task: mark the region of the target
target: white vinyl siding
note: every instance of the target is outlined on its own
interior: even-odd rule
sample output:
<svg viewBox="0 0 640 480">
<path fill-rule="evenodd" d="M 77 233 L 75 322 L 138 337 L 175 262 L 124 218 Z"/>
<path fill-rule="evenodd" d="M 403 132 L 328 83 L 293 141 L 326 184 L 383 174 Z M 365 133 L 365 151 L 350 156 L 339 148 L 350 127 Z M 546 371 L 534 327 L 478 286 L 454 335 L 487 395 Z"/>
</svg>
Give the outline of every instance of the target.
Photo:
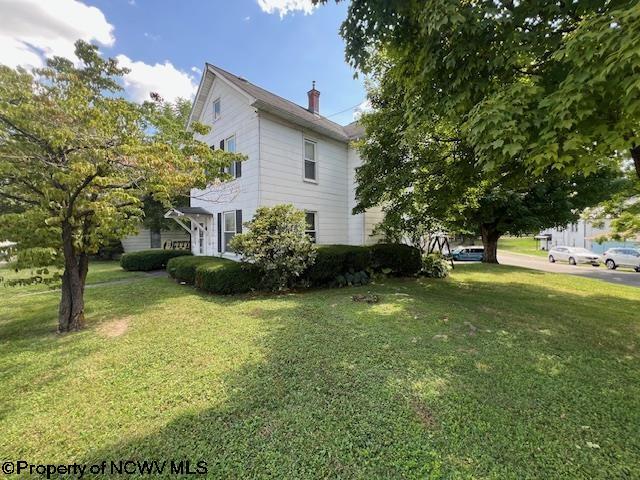
<svg viewBox="0 0 640 480">
<path fill-rule="evenodd" d="M 259 138 L 259 120 L 255 108 L 251 107 L 249 99 L 233 88 L 216 78 L 211 85 L 206 86 L 208 90 L 206 104 L 211 105 L 214 99 L 220 98 L 221 104 L 224 108 L 224 113 L 214 124 L 212 108 L 203 108 L 200 117 L 193 120 L 213 127 L 207 135 L 197 138 L 218 149 L 221 141 L 234 136 L 235 150 L 247 157 L 242 163 L 242 176 L 215 187 L 210 187 L 204 190 L 192 189 L 191 194 L 191 206 L 202 207 L 214 215 L 215 223 L 212 227 L 210 238 L 210 252 L 218 253 L 218 229 L 221 230 L 222 247 L 224 243 L 223 225 L 217 224 L 217 214 L 229 211 L 242 210 L 246 220 L 251 219 L 258 205 L 259 197 L 259 165 L 260 161 Z"/>
<path fill-rule="evenodd" d="M 137 234 L 124 237 L 121 241 L 125 252 L 126 253 L 149 249 L 151 248 L 151 233 L 148 229 L 140 228 Z M 185 230 L 179 229 L 181 230 L 165 230 L 161 231 L 160 245 L 163 249 L 166 243 L 168 248 L 171 242 L 187 242 L 191 239 L 189 235 Z"/>
<path fill-rule="evenodd" d="M 317 212 L 317 244 L 348 244 L 348 223 L 347 192 L 348 188 L 347 161 L 347 144 L 310 132 L 265 113 L 260 113 L 260 206 L 270 206 L 286 203 L 293 204 L 297 209 Z M 305 138 L 316 140 L 316 171 L 318 183 L 306 182 L 301 180 L 304 156 Z"/>
</svg>

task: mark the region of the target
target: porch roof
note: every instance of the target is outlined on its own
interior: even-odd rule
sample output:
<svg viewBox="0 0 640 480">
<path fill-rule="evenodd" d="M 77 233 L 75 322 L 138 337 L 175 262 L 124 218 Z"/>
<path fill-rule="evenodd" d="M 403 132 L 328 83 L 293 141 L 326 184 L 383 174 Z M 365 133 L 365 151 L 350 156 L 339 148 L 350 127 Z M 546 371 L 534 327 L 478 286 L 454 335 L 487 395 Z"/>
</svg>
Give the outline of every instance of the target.
<svg viewBox="0 0 640 480">
<path fill-rule="evenodd" d="M 165 218 L 172 218 L 195 215 L 199 215 L 212 216 L 213 214 L 201 207 L 177 207 L 171 209 L 165 214 Z"/>
</svg>

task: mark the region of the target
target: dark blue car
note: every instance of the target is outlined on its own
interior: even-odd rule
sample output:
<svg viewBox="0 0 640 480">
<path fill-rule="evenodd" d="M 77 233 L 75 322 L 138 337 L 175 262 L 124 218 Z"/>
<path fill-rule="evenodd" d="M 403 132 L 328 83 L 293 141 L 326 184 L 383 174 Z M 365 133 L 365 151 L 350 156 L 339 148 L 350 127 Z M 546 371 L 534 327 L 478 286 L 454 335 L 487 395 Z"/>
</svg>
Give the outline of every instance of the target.
<svg viewBox="0 0 640 480">
<path fill-rule="evenodd" d="M 484 256 L 484 248 L 481 246 L 459 246 L 454 249 L 451 253 L 451 259 L 458 261 L 482 261 Z"/>
</svg>

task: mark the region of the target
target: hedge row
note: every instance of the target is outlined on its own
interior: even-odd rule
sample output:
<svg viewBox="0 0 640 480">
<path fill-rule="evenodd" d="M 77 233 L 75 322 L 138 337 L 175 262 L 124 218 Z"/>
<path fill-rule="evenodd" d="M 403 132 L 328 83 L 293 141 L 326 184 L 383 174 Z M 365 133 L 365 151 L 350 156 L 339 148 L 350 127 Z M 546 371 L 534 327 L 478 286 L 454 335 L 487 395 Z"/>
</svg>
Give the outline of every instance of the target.
<svg viewBox="0 0 640 480">
<path fill-rule="evenodd" d="M 200 266 L 196 269 L 195 280 L 196 287 L 207 292 L 221 294 L 233 294 L 244 293 L 259 289 L 260 287 L 262 276 L 256 267 L 250 264 L 228 261 L 223 262 L 209 263 Z"/>
<path fill-rule="evenodd" d="M 123 254 L 120 262 L 122 269 L 129 271 L 148 271 L 164 269 L 167 265 L 168 261 L 173 258 L 183 256 L 191 256 L 192 252 L 185 250 L 175 250 L 153 249 L 134 252 Z"/>
<path fill-rule="evenodd" d="M 196 271 L 198 267 L 209 264 L 218 263 L 234 263 L 229 260 L 217 257 L 207 256 L 184 256 L 172 258 L 168 261 L 166 269 L 170 277 L 174 278 L 178 281 L 193 285 L 195 283 Z"/>
<path fill-rule="evenodd" d="M 396 276 L 412 276 L 420 272 L 422 265 L 421 254 L 417 248 L 401 244 L 376 244 L 369 247 L 342 245 L 319 246 L 315 263 L 305 272 L 305 278 L 312 286 L 321 286 L 334 283 L 338 277 L 365 271 L 386 273 Z"/>
<path fill-rule="evenodd" d="M 149 250 L 122 255 L 121 264 L 125 270 L 151 270 L 160 269 L 166 266 L 169 275 L 179 281 L 195 285 L 199 289 L 212 293 L 225 294 L 243 293 L 261 289 L 262 276 L 258 269 L 252 265 L 215 257 L 190 256 L 190 252 L 179 250 Z M 323 286 L 333 284 L 362 284 L 369 277 L 366 272 L 380 272 L 397 276 L 413 276 L 420 272 L 422 265 L 420 252 L 412 247 L 399 244 L 378 244 L 369 247 L 341 245 L 319 246 L 315 263 L 304 273 L 303 280 L 308 284 L 314 286 Z M 344 277 L 344 282 L 339 281 Z"/>
</svg>

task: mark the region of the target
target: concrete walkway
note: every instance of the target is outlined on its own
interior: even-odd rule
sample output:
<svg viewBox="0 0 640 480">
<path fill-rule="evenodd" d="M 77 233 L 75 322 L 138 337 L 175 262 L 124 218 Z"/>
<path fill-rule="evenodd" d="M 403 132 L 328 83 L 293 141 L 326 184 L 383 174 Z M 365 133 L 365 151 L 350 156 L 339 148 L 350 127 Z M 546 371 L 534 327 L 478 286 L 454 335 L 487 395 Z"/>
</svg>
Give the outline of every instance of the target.
<svg viewBox="0 0 640 480">
<path fill-rule="evenodd" d="M 498 260 L 501 264 L 533 269 L 547 272 L 568 274 L 580 276 L 587 278 L 597 279 L 612 283 L 625 285 L 629 286 L 640 287 L 640 274 L 630 269 L 623 269 L 609 270 L 603 265 L 596 267 L 589 265 L 572 266 L 562 262 L 551 263 L 544 257 L 538 257 L 510 252 L 504 251 L 498 251 Z"/>
</svg>

